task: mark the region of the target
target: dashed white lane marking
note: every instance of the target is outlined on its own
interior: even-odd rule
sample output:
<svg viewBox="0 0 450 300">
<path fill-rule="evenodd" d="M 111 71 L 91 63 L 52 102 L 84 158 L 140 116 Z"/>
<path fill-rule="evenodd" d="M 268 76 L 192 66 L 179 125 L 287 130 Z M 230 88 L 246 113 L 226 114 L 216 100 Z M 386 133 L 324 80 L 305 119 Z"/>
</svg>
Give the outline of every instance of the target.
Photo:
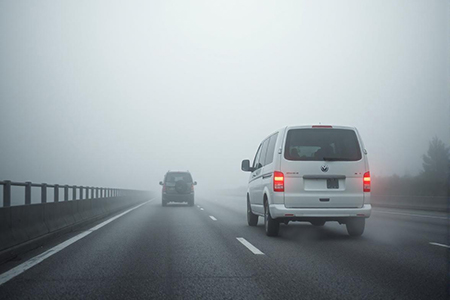
<svg viewBox="0 0 450 300">
<path fill-rule="evenodd" d="M 201 208 L 199 207 L 201 206 L 197 205 L 198 208 Z"/>
<path fill-rule="evenodd" d="M 201 208 L 199 209 L 203 211 L 204 209 L 205 208 Z"/>
<path fill-rule="evenodd" d="M 447 220 L 448 218 L 449 217 L 433 216 L 428 215 L 412 214 L 407 213 L 391 212 L 379 210 L 374 210 L 374 212 L 384 213 L 389 214 L 402 215 L 416 217 L 428 218 L 441 219 Z"/>
<path fill-rule="evenodd" d="M 429 242 L 429 244 L 442 247 L 449 248 L 450 250 L 450 246 L 448 245 L 437 243 L 433 242 Z"/>
<path fill-rule="evenodd" d="M 264 253 L 254 246 L 249 242 L 243 238 L 241 237 L 237 237 L 236 239 L 240 242 L 252 252 L 256 255 L 264 255 Z"/>
<path fill-rule="evenodd" d="M 55 254 L 72 244 L 88 235 L 94 231 L 102 227 L 128 213 L 148 203 L 153 200 L 150 200 L 126 211 L 103 222 L 89 229 L 50 249 L 41 254 L 36 256 L 8 271 L 0 275 L 0 286 L 10 280 L 43 261 L 51 256 Z"/>
<path fill-rule="evenodd" d="M 212 220 L 217 221 L 217 219 L 213 216 L 209 216 Z"/>
</svg>

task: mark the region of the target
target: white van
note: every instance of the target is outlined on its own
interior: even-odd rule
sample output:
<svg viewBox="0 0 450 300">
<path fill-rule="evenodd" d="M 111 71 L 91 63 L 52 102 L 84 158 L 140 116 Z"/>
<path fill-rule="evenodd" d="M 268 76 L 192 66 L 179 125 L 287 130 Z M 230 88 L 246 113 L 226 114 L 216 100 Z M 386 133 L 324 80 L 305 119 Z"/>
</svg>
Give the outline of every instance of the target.
<svg viewBox="0 0 450 300">
<path fill-rule="evenodd" d="M 367 154 L 359 134 L 356 128 L 340 126 L 309 125 L 311 126 L 295 126 L 283 128 L 267 137 L 259 146 L 252 165 L 249 160 L 242 160 L 242 170 L 250 172 L 247 194 L 247 221 L 250 226 L 256 226 L 258 222 L 258 216 L 263 216 L 267 236 L 278 236 L 280 222 L 287 224 L 291 221 L 304 221 L 316 226 L 322 226 L 328 221 L 335 221 L 346 225 L 349 236 L 361 236 L 365 226 L 365 219 L 371 215 L 370 192 L 370 175 Z"/>
</svg>

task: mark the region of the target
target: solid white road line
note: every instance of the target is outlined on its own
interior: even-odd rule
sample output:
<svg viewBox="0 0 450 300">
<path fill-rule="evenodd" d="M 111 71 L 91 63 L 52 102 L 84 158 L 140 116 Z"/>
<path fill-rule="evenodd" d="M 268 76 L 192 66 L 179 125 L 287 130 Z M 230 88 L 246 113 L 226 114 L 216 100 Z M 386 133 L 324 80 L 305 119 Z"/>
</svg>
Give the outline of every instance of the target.
<svg viewBox="0 0 450 300">
<path fill-rule="evenodd" d="M 257 255 L 264 255 L 264 253 L 259 250 L 259 249 L 254 246 L 249 242 L 243 238 L 241 237 L 237 237 L 236 239 L 240 242 L 252 252 Z"/>
<path fill-rule="evenodd" d="M 429 244 L 442 247 L 449 248 L 450 250 L 450 246 L 448 245 L 437 243 L 433 242 L 429 242 Z"/>
<path fill-rule="evenodd" d="M 213 216 L 209 216 L 212 220 L 217 221 L 217 219 Z"/>
<path fill-rule="evenodd" d="M 389 214 L 402 215 L 414 217 L 431 218 L 438 219 L 442 219 L 447 220 L 448 218 L 449 217 L 433 216 L 428 215 L 412 214 L 407 213 L 391 212 L 379 210 L 375 210 L 372 212 L 376 212 Z"/>
<path fill-rule="evenodd" d="M 104 226 L 122 216 L 148 203 L 153 200 L 150 200 L 126 211 L 103 222 L 95 226 L 88 230 L 83 232 L 56 246 L 35 257 L 34 257 L 10 270 L 0 275 L 0 286 L 8 281 L 24 272 L 29 269 L 38 264 L 49 257 L 57 253 L 72 244 L 93 232 L 94 231 Z"/>
</svg>

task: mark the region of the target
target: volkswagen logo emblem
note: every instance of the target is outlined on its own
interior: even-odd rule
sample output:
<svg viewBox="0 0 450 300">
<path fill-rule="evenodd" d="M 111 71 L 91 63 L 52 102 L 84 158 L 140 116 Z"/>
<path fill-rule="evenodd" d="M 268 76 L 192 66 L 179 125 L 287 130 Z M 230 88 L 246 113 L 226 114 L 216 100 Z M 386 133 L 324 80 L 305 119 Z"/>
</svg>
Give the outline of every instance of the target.
<svg viewBox="0 0 450 300">
<path fill-rule="evenodd" d="M 324 165 L 322 166 L 321 167 L 321 171 L 323 172 L 327 172 L 329 169 L 328 165 Z"/>
</svg>

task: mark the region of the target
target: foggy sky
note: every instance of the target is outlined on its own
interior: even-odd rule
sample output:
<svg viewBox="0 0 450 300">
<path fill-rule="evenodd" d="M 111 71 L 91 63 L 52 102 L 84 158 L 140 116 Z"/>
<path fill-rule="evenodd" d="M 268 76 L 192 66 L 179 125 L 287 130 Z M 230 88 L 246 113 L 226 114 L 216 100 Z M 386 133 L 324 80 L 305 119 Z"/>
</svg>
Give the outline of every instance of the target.
<svg viewBox="0 0 450 300">
<path fill-rule="evenodd" d="M 368 151 L 372 175 L 418 174 L 430 139 L 436 135 L 450 146 L 450 110 L 449 1 L 222 1 L 0 1 L 0 179 L 23 181 L 149 189 L 158 190 L 157 184 L 168 169 L 189 169 L 199 184 L 197 189 L 228 188 L 246 186 L 248 174 L 240 171 L 241 159 L 253 158 L 260 141 L 276 130 L 287 125 L 322 124 L 350 125 L 358 128 Z"/>
</svg>

